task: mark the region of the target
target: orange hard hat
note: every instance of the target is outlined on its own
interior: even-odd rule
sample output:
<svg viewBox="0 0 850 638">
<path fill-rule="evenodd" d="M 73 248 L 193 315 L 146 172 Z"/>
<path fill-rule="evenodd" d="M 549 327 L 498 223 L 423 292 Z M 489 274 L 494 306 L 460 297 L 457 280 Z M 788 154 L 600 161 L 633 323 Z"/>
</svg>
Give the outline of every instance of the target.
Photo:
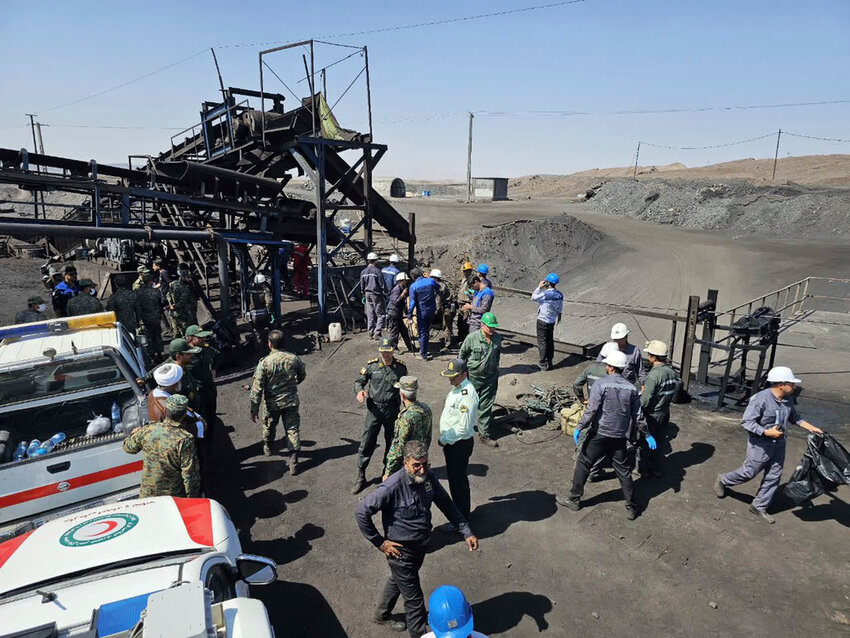
<svg viewBox="0 0 850 638">
<path fill-rule="evenodd" d="M 471 270 L 474 268 L 473 264 L 467 261 L 462 264 L 462 270 Z"/>
</svg>

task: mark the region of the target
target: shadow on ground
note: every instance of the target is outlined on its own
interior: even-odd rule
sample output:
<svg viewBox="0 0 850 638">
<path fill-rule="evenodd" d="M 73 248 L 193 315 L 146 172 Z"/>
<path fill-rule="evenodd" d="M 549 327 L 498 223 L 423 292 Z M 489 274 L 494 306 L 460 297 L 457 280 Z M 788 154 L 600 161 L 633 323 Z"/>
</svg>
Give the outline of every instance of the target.
<svg viewBox="0 0 850 638">
<path fill-rule="evenodd" d="M 553 608 L 551 600 L 543 595 L 515 591 L 505 593 L 473 605 L 473 611 L 475 630 L 485 634 L 500 634 L 509 632 L 517 626 L 525 616 L 529 616 L 536 623 L 538 632 L 542 632 L 550 627 L 545 617 Z"/>
<path fill-rule="evenodd" d="M 282 581 L 278 581 L 273 584 L 252 590 L 252 595 L 262 600 L 268 610 L 270 621 L 278 630 L 277 636 L 299 638 L 344 638 L 348 636 L 331 606 L 318 589 L 308 584 Z"/>
</svg>

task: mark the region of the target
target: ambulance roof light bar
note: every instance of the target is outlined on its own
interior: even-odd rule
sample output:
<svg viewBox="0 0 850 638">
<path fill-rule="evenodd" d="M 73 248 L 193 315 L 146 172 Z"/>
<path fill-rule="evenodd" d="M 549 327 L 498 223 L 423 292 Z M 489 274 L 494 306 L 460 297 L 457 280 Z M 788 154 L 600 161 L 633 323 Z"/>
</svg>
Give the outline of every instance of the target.
<svg viewBox="0 0 850 638">
<path fill-rule="evenodd" d="M 22 324 L 0 328 L 0 340 L 10 339 L 38 335 L 45 336 L 52 333 L 60 333 L 68 331 L 99 327 L 103 328 L 114 327 L 117 319 L 114 312 L 103 312 L 94 314 Z"/>
</svg>

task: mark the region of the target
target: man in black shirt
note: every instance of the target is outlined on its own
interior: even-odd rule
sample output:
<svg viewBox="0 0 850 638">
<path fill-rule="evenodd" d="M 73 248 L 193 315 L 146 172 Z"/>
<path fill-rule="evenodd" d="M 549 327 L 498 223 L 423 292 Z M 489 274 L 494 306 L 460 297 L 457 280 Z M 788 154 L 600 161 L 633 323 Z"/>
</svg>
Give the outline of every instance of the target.
<svg viewBox="0 0 850 638">
<path fill-rule="evenodd" d="M 366 538 L 386 555 L 391 573 L 383 591 L 374 616 L 375 623 L 384 624 L 390 622 L 390 615 L 400 595 L 404 597 L 404 604 L 407 628 L 412 638 L 419 638 L 427 632 L 425 603 L 418 573 L 423 562 L 432 528 L 431 517 L 431 504 L 435 503 L 443 513 L 462 533 L 470 552 L 478 549 L 478 539 L 429 468 L 427 447 L 420 441 L 409 441 L 404 448 L 404 467 L 392 475 L 360 503 L 355 514 L 359 528 Z M 371 519 L 379 510 L 382 514 L 384 534 L 380 534 Z M 392 623 L 392 629 L 403 631 L 405 623 Z"/>
</svg>

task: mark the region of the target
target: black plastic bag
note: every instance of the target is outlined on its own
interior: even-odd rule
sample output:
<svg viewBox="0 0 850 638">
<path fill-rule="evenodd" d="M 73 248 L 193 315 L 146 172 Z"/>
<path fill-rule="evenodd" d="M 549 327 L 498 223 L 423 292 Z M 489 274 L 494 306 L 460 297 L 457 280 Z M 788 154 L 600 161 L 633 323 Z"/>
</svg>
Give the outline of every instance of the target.
<svg viewBox="0 0 850 638">
<path fill-rule="evenodd" d="M 799 464 L 783 489 L 785 496 L 795 505 L 799 505 L 824 493 L 824 489 L 818 473 L 814 469 L 812 460 L 809 456 L 807 451 L 803 456 Z"/>
<path fill-rule="evenodd" d="M 827 433 L 819 434 L 808 435 L 806 449 L 796 469 L 783 489 L 784 494 L 795 506 L 825 493 L 835 491 L 840 484 L 850 484 L 850 453 L 835 439 Z"/>
<path fill-rule="evenodd" d="M 835 478 L 838 479 L 839 473 L 842 480 L 837 480 L 834 482 L 843 483 L 850 485 L 850 452 L 841 445 L 835 438 L 830 435 L 825 433 L 823 436 L 823 447 L 822 454 L 830 460 L 834 466 L 837 473 Z"/>
</svg>

